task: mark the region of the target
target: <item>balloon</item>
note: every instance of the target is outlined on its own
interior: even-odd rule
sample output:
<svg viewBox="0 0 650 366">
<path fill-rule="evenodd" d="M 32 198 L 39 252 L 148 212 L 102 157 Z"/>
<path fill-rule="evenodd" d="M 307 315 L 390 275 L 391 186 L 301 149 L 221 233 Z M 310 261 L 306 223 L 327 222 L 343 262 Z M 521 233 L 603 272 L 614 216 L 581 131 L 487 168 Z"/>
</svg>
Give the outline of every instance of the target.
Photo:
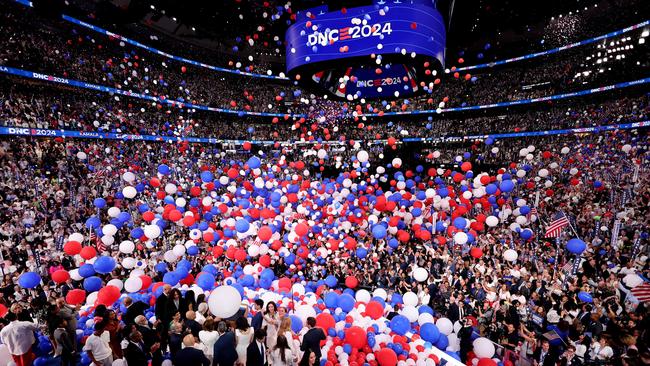
<svg viewBox="0 0 650 366">
<path fill-rule="evenodd" d="M 585 242 L 577 238 L 573 238 L 568 241 L 566 246 L 568 251 L 574 254 L 579 254 L 583 252 L 586 248 L 586 246 Z"/>
<path fill-rule="evenodd" d="M 66 282 L 70 277 L 69 273 L 65 270 L 63 268 L 52 273 L 51 277 L 54 282 L 58 284 Z"/>
<path fill-rule="evenodd" d="M 418 267 L 413 270 L 413 276 L 415 280 L 419 282 L 423 282 L 427 280 L 428 276 L 428 272 L 425 268 L 419 267 Z"/>
<path fill-rule="evenodd" d="M 404 316 L 402 315 L 396 315 L 391 319 L 390 324 L 389 326 L 392 331 L 400 335 L 404 335 L 405 334 L 409 331 L 410 327 L 410 323 L 408 319 Z"/>
<path fill-rule="evenodd" d="M 96 276 L 92 276 L 85 279 L 84 278 L 83 286 L 85 290 L 89 292 L 93 292 L 97 291 L 101 288 L 102 284 L 102 280 L 98 277 Z"/>
<path fill-rule="evenodd" d="M 478 366 L 497 366 L 497 362 L 490 358 L 479 358 L 477 365 Z"/>
<path fill-rule="evenodd" d="M 100 289 L 97 298 L 97 302 L 107 306 L 111 306 L 119 299 L 120 295 L 120 289 L 116 287 L 112 286 L 107 286 Z"/>
<path fill-rule="evenodd" d="M 431 343 L 436 343 L 440 335 L 440 332 L 435 324 L 431 323 L 426 323 L 421 326 L 420 331 L 420 335 L 422 339 Z"/>
<path fill-rule="evenodd" d="M 377 224 L 372 227 L 372 233 L 374 238 L 377 239 L 382 239 L 386 237 L 387 231 L 385 227 L 383 225 Z"/>
<path fill-rule="evenodd" d="M 359 282 L 356 277 L 352 276 L 348 276 L 345 281 L 346 286 L 349 288 L 353 289 L 357 287 L 359 283 Z"/>
<path fill-rule="evenodd" d="M 196 280 L 197 285 L 202 289 L 206 291 L 212 290 L 214 288 L 215 284 L 215 277 L 212 273 L 206 272 L 201 273 Z"/>
<path fill-rule="evenodd" d="M 214 316 L 221 318 L 228 318 L 236 314 L 239 309 L 242 298 L 240 292 L 235 287 L 224 285 L 217 288 L 210 293 L 208 300 L 209 309 Z"/>
<path fill-rule="evenodd" d="M 31 289 L 36 287 L 40 284 L 41 280 L 41 278 L 37 273 L 33 272 L 24 272 L 18 279 L 18 283 L 22 288 Z"/>
<path fill-rule="evenodd" d="M 435 324 L 440 332 L 441 334 L 448 335 L 452 333 L 453 331 L 453 323 L 447 318 L 439 318 L 436 322 Z"/>
<path fill-rule="evenodd" d="M 506 249 L 508 250 L 504 251 L 503 256 L 504 260 L 511 262 L 515 262 L 517 259 L 518 258 L 518 254 L 515 250 L 511 249 Z"/>
<path fill-rule="evenodd" d="M 101 256 L 97 258 L 93 264 L 93 266 L 96 272 L 102 274 L 106 274 L 112 272 L 116 265 L 115 259 L 109 256 Z"/>
<path fill-rule="evenodd" d="M 499 220 L 497 217 L 493 216 L 488 216 L 485 221 L 488 226 L 490 227 L 494 227 L 498 225 L 499 221 Z"/>
<path fill-rule="evenodd" d="M 128 241 L 128 240 L 120 243 L 119 247 L 119 251 L 122 253 L 127 254 L 132 254 L 135 249 L 135 245 L 132 241 Z"/>
<path fill-rule="evenodd" d="M 81 251 L 82 247 L 80 243 L 75 241 L 70 241 L 66 242 L 63 249 L 66 254 L 71 256 L 79 254 Z"/>
<path fill-rule="evenodd" d="M 582 301 L 588 303 L 592 303 L 593 301 L 592 295 L 586 292 L 582 291 L 580 293 L 579 291 L 578 298 Z"/>
<path fill-rule="evenodd" d="M 397 364 L 398 359 L 396 354 L 395 351 L 389 348 L 381 348 L 377 354 L 376 359 L 380 366 L 396 366 Z"/>
<path fill-rule="evenodd" d="M 463 245 L 469 240 L 468 235 L 464 232 L 461 231 L 454 234 L 454 241 L 456 244 Z"/>
<path fill-rule="evenodd" d="M 86 294 L 84 290 L 78 289 L 72 289 L 67 293 L 66 298 L 66 302 L 69 304 L 74 305 L 81 304 L 85 300 Z"/>
<path fill-rule="evenodd" d="M 129 293 L 134 293 L 141 290 L 143 286 L 142 280 L 138 277 L 130 277 L 125 281 L 124 285 L 124 289 Z"/>
<path fill-rule="evenodd" d="M 495 347 L 493 343 L 488 339 L 484 337 L 479 337 L 473 341 L 473 350 L 478 358 L 490 358 L 494 355 L 495 351 Z"/>
<path fill-rule="evenodd" d="M 365 346 L 367 342 L 366 333 L 361 327 L 357 326 L 353 326 L 346 329 L 345 334 L 345 343 L 350 344 L 353 348 L 357 349 L 361 349 Z"/>
<path fill-rule="evenodd" d="M 403 301 L 405 305 L 410 306 L 417 306 L 419 302 L 419 299 L 415 293 L 411 292 L 408 292 L 403 295 Z"/>
<path fill-rule="evenodd" d="M 321 328 L 327 333 L 330 328 L 334 328 L 336 323 L 332 315 L 328 313 L 321 313 L 316 316 L 316 320 L 317 326 Z"/>
<path fill-rule="evenodd" d="M 365 311 L 366 315 L 370 317 L 375 320 L 380 318 L 383 314 L 384 310 L 384 308 L 382 304 L 376 301 L 370 301 L 366 306 Z"/>
</svg>

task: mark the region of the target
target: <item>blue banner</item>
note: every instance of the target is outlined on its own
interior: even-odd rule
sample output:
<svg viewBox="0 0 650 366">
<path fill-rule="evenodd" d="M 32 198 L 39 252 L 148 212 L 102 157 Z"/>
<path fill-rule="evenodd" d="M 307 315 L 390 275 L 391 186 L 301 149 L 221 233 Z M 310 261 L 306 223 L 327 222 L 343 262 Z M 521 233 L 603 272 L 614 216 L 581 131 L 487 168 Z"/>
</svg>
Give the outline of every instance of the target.
<svg viewBox="0 0 650 366">
<path fill-rule="evenodd" d="M 191 108 L 210 111 L 214 112 L 236 114 L 242 116 L 246 115 L 279 117 L 283 117 L 287 114 L 278 113 L 250 112 L 212 107 L 187 103 L 175 100 L 163 99 L 145 94 L 132 92 L 100 85 L 44 74 L 34 72 L 5 66 L 0 66 L 0 72 L 18 76 L 75 86 L 107 93 L 113 93 L 130 97 L 153 101 L 163 104 L 167 104 L 181 108 Z M 650 82 L 650 78 L 639 79 L 639 80 L 624 82 L 612 85 L 575 92 L 549 96 L 531 99 L 527 99 L 484 105 L 451 108 L 436 110 L 420 110 L 401 112 L 391 112 L 362 114 L 360 115 L 355 112 L 350 116 L 371 116 L 369 117 L 400 115 L 412 115 L 444 113 L 470 110 L 474 110 L 530 104 L 544 101 L 564 99 L 577 96 L 593 94 L 616 89 L 620 89 L 643 84 Z M 308 116 L 302 114 L 289 114 L 290 117 L 303 118 Z M 591 127 L 580 130 L 586 130 L 600 127 Z M 481 138 L 485 135 L 479 135 L 473 138 Z"/>
<path fill-rule="evenodd" d="M 443 66 L 446 37 L 444 22 L 441 15 L 434 7 L 417 4 L 409 5 L 402 3 L 392 3 L 389 7 L 367 6 L 348 9 L 344 12 L 339 10 L 317 16 L 313 19 L 305 19 L 290 26 L 285 33 L 287 72 L 304 65 L 328 61 L 336 61 L 379 53 L 385 56 L 393 54 L 402 54 L 402 50 L 409 54 L 414 52 L 418 55 L 427 56 L 438 59 Z"/>
<path fill-rule="evenodd" d="M 157 97 L 146 94 L 133 92 L 71 79 L 55 76 L 4 66 L 0 66 L 0 72 L 18 76 L 24 77 L 73 86 L 97 91 L 107 93 L 112 93 L 130 97 L 153 101 L 163 104 L 171 105 L 181 108 L 192 108 L 196 109 L 222 113 L 236 114 L 240 116 L 248 115 L 274 117 L 283 117 L 287 114 L 279 113 L 253 112 L 211 107 L 203 105 L 198 105 L 180 101 Z M 300 118 L 307 116 L 303 114 L 288 114 L 290 117 L 296 117 Z"/>
<path fill-rule="evenodd" d="M 242 145 L 246 142 L 261 145 L 272 145 L 276 143 L 296 145 L 312 145 L 316 144 L 335 145 L 343 145 L 348 142 L 334 141 L 284 141 L 262 140 L 241 140 L 191 137 L 177 137 L 146 135 L 122 134 L 103 132 L 77 131 L 65 130 L 39 129 L 21 127 L 0 127 L 0 135 L 19 136 L 79 138 L 88 139 L 99 139 L 131 141 L 172 142 L 184 142 L 210 144 L 224 143 Z M 650 120 L 639 122 L 585 128 L 524 132 L 518 132 L 488 135 L 493 138 L 518 138 L 532 136 L 540 136 L 561 135 L 579 133 L 598 133 L 607 131 L 633 129 L 650 127 Z M 433 141 L 440 142 L 482 139 L 489 136 L 471 136 L 412 138 L 404 138 L 400 142 L 424 142 Z M 387 140 L 368 140 L 363 142 L 377 144 L 384 144 Z"/>
</svg>

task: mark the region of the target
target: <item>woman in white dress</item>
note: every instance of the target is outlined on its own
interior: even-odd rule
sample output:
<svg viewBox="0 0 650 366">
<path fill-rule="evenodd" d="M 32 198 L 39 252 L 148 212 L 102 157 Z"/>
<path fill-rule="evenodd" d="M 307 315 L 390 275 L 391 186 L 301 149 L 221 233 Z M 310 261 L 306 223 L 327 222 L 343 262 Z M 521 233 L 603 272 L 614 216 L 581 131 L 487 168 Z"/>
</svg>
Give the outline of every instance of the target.
<svg viewBox="0 0 650 366">
<path fill-rule="evenodd" d="M 262 328 L 266 329 L 267 336 L 266 341 L 267 348 L 272 349 L 274 348 L 277 337 L 279 325 L 279 316 L 277 312 L 277 308 L 276 303 L 272 301 L 266 304 L 266 310 L 263 315 L 263 319 Z"/>
<path fill-rule="evenodd" d="M 280 326 L 278 332 L 278 339 L 280 336 L 284 336 L 291 351 L 294 358 L 293 361 L 297 363 L 300 357 L 299 346 L 294 338 L 294 334 L 291 327 L 292 321 L 290 317 L 285 317 L 281 319 Z"/>
<path fill-rule="evenodd" d="M 199 331 L 199 339 L 201 343 L 205 346 L 205 354 L 207 358 L 211 361 L 213 360 L 213 347 L 219 337 L 219 333 L 215 329 L 216 324 L 212 318 L 207 318 L 203 324 L 203 330 Z"/>
<path fill-rule="evenodd" d="M 240 365 L 246 365 L 247 353 L 247 348 L 252 341 L 254 333 L 253 328 L 251 328 L 246 318 L 242 316 L 242 317 L 237 318 L 236 323 L 235 336 L 236 334 L 236 350 L 238 355 L 237 364 Z"/>
<path fill-rule="evenodd" d="M 295 365 L 294 356 L 291 351 L 287 342 L 287 338 L 280 334 L 277 338 L 276 344 L 273 349 L 270 356 L 269 365 L 272 366 L 291 366 Z"/>
</svg>

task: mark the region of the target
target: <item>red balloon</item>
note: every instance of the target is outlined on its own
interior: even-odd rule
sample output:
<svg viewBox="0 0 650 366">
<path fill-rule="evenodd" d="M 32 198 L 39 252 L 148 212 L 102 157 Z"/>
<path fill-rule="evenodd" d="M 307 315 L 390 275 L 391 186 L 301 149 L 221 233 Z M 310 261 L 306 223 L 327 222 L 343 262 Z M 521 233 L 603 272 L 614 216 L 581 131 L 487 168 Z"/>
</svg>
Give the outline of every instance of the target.
<svg viewBox="0 0 650 366">
<path fill-rule="evenodd" d="M 270 227 L 268 226 L 262 226 L 258 231 L 258 235 L 259 239 L 263 241 L 267 241 L 271 238 L 272 234 L 272 231 Z"/>
<path fill-rule="evenodd" d="M 295 231 L 296 233 L 299 237 L 302 237 L 306 236 L 309 230 L 309 227 L 304 223 L 298 223 L 300 224 L 296 225 Z"/>
<path fill-rule="evenodd" d="M 185 73 L 187 69 L 185 68 L 187 67 L 183 66 L 181 68 L 182 73 Z"/>
<path fill-rule="evenodd" d="M 154 213 L 150 211 L 147 211 L 142 214 L 142 217 L 145 221 L 149 222 L 153 221 L 155 217 Z"/>
<path fill-rule="evenodd" d="M 250 142 L 244 142 L 243 145 L 244 150 L 250 150 L 252 146 Z"/>
<path fill-rule="evenodd" d="M 187 227 L 191 226 L 195 223 L 195 219 L 194 218 L 192 215 L 187 215 L 189 216 L 185 216 L 182 221 L 184 226 L 188 226 Z"/>
<path fill-rule="evenodd" d="M 95 248 L 94 247 L 86 246 L 87 247 L 83 247 L 80 252 L 80 256 L 84 259 L 88 260 L 95 257 L 97 253 Z"/>
<path fill-rule="evenodd" d="M 470 255 L 475 258 L 481 258 L 483 254 L 483 252 L 480 248 L 474 247 L 470 249 Z"/>
<path fill-rule="evenodd" d="M 353 326 L 345 330 L 345 342 L 351 345 L 355 349 L 361 349 L 366 345 L 367 341 L 366 333 L 361 327 L 357 326 Z"/>
<path fill-rule="evenodd" d="M 75 305 L 80 304 L 84 301 L 86 297 L 86 293 L 84 290 L 80 289 L 73 289 L 68 292 L 66 296 L 66 301 L 68 304 Z"/>
<path fill-rule="evenodd" d="M 155 178 L 151 178 L 149 184 L 154 187 L 159 187 L 161 184 L 160 180 L 158 178 L 154 177 Z"/>
<path fill-rule="evenodd" d="M 264 266 L 265 267 L 269 267 L 271 263 L 271 259 L 269 255 L 267 254 L 260 256 L 259 261 L 260 265 Z"/>
<path fill-rule="evenodd" d="M 383 348 L 377 353 L 376 357 L 377 361 L 378 362 L 380 366 L 396 366 L 398 360 L 396 354 L 392 349 L 388 348 Z"/>
<path fill-rule="evenodd" d="M 380 318 L 383 315 L 384 309 L 380 302 L 375 301 L 371 301 L 366 305 L 366 309 L 365 311 L 366 315 L 371 317 L 372 319 L 376 320 Z"/>
<path fill-rule="evenodd" d="M 113 305 L 120 297 L 120 289 L 114 286 L 110 285 L 100 289 L 98 293 L 97 299 L 97 303 L 109 306 Z"/>
<path fill-rule="evenodd" d="M 70 277 L 69 273 L 65 270 L 61 269 L 52 273 L 51 277 L 54 282 L 57 283 L 63 283 L 67 281 Z"/>
<path fill-rule="evenodd" d="M 238 261 L 242 261 L 246 260 L 247 253 L 246 252 L 244 249 L 239 249 L 235 251 L 234 258 Z"/>
<path fill-rule="evenodd" d="M 66 243 L 65 242 L 64 249 L 63 247 L 65 253 L 69 255 L 76 255 L 80 253 L 82 249 L 82 247 L 80 243 L 75 241 L 70 241 Z"/>
<path fill-rule="evenodd" d="M 284 277 L 278 280 L 278 287 L 281 288 L 291 288 L 292 284 L 290 279 L 286 277 Z"/>
<path fill-rule="evenodd" d="M 479 360 L 477 366 L 496 366 L 497 364 L 493 359 L 489 358 L 482 358 L 480 359 Z"/>
<path fill-rule="evenodd" d="M 149 285 L 150 287 L 152 283 L 152 279 L 150 276 L 146 275 L 142 275 L 138 277 L 140 278 L 142 282 L 142 287 L 140 287 L 144 290 L 149 288 Z"/>
<path fill-rule="evenodd" d="M 182 217 L 182 215 L 180 211 L 176 210 L 172 210 L 169 214 L 169 219 L 174 222 L 175 222 L 181 219 Z"/>
<path fill-rule="evenodd" d="M 4 317 L 8 312 L 8 308 L 3 304 L 0 304 L 0 317 Z"/>
<path fill-rule="evenodd" d="M 472 164 L 469 162 L 464 162 L 461 166 L 461 170 L 465 172 L 466 172 L 472 169 Z"/>
<path fill-rule="evenodd" d="M 346 286 L 349 288 L 353 289 L 357 287 L 359 283 L 359 282 L 355 276 L 348 276 L 345 281 Z"/>
<path fill-rule="evenodd" d="M 334 328 L 335 326 L 335 321 L 332 315 L 328 313 L 322 313 L 317 315 L 316 320 L 316 324 L 317 326 L 322 328 L 327 332 L 330 328 Z"/>
</svg>

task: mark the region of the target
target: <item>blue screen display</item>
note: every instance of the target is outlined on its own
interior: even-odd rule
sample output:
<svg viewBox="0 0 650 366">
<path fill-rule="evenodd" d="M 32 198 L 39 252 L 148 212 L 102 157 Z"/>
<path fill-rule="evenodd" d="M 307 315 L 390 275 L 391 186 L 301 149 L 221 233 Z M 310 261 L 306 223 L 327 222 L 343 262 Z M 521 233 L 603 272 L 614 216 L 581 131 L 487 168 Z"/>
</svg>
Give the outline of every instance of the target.
<svg viewBox="0 0 650 366">
<path fill-rule="evenodd" d="M 288 28 L 285 36 L 286 44 L 286 63 L 288 72 L 300 66 L 317 64 L 321 62 L 373 55 L 404 55 L 408 57 L 413 53 L 419 56 L 426 56 L 439 60 L 444 67 L 444 58 L 446 34 L 443 18 L 432 5 L 418 4 L 393 3 L 383 6 L 378 4 L 315 15 L 313 18 L 304 17 Z"/>
</svg>

